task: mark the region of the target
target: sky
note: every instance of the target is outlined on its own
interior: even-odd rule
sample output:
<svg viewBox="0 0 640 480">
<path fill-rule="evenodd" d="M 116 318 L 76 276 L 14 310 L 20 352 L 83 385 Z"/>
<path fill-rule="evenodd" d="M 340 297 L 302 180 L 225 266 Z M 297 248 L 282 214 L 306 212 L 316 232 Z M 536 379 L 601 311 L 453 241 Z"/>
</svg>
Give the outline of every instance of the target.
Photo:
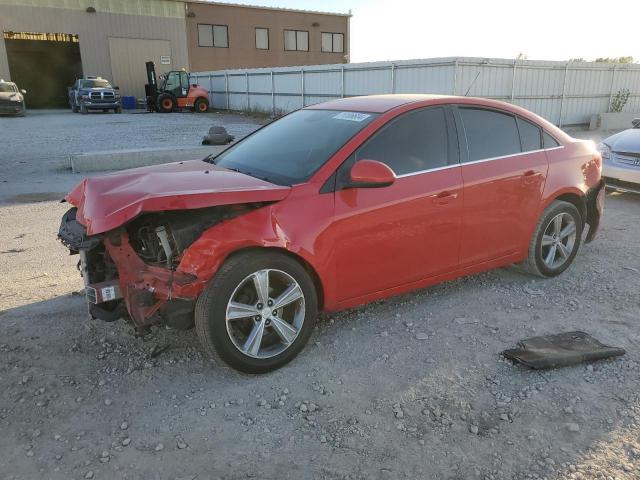
<svg viewBox="0 0 640 480">
<path fill-rule="evenodd" d="M 571 58 L 583 58 L 593 60 L 598 57 L 633 56 L 636 61 L 640 61 L 640 40 L 638 22 L 640 15 L 640 3 L 635 0 L 535 0 L 531 1 L 481 0 L 393 0 L 220 0 L 233 3 L 345 13 L 352 10 L 351 31 L 351 62 L 461 56 L 505 58 L 515 58 L 520 52 L 533 60 L 567 60 Z"/>
</svg>

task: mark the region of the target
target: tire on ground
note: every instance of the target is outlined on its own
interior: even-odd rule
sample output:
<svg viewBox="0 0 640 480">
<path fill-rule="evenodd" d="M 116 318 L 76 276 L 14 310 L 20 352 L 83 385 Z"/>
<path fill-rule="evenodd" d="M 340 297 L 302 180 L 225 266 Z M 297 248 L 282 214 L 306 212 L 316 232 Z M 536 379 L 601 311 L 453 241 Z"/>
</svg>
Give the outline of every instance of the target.
<svg viewBox="0 0 640 480">
<path fill-rule="evenodd" d="M 159 112 L 165 113 L 169 113 L 173 111 L 176 105 L 175 100 L 173 96 L 167 93 L 164 93 L 158 96 L 157 103 L 157 107 Z"/>
<path fill-rule="evenodd" d="M 531 274 L 541 277 L 554 277 L 562 273 L 571 265 L 577 254 L 581 244 L 584 224 L 581 214 L 575 206 L 568 202 L 558 200 L 551 203 L 543 212 L 537 224 L 528 249 L 528 257 L 521 265 Z M 545 264 L 542 252 L 542 242 L 545 231 L 553 219 L 562 212 L 570 215 L 575 223 L 576 227 L 576 238 L 572 249 L 567 259 L 563 264 L 556 268 L 551 268 Z"/>
<path fill-rule="evenodd" d="M 246 373 L 265 373 L 282 367 L 294 358 L 308 342 L 314 327 L 318 312 L 317 295 L 313 281 L 304 267 L 294 259 L 282 253 L 273 251 L 254 251 L 235 255 L 229 258 L 212 279 L 197 301 L 195 312 L 195 324 L 197 334 L 206 352 L 215 359 L 220 359 L 233 368 Z M 305 310 L 304 322 L 297 337 L 287 349 L 273 357 L 262 359 L 247 356 L 238 350 L 229 336 L 226 325 L 226 314 L 227 304 L 236 287 L 250 274 L 266 268 L 284 271 L 295 279 L 301 288 L 304 296 Z"/>
<path fill-rule="evenodd" d="M 198 98 L 195 103 L 194 106 L 194 111 L 197 113 L 203 113 L 207 112 L 209 108 L 209 101 L 203 98 Z"/>
</svg>

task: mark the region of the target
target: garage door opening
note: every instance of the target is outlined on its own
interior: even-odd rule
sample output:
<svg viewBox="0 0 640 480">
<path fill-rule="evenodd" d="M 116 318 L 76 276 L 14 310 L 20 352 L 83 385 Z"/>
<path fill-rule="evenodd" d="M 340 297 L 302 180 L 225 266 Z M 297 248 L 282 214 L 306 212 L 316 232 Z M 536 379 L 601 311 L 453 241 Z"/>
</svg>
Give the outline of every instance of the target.
<svg viewBox="0 0 640 480">
<path fill-rule="evenodd" d="M 4 36 L 10 73 L 12 81 L 16 82 L 19 88 L 27 90 L 25 98 L 28 108 L 63 108 L 68 106 L 67 95 L 67 87 L 71 86 L 77 77 L 82 76 L 82 66 L 78 35 L 58 33 L 4 32 Z"/>
</svg>

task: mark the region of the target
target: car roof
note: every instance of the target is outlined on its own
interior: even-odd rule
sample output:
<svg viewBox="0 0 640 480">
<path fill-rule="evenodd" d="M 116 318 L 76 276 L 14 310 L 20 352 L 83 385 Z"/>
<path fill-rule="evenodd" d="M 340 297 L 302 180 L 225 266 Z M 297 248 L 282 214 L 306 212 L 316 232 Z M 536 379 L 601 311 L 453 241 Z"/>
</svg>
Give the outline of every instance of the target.
<svg viewBox="0 0 640 480">
<path fill-rule="evenodd" d="M 430 103 L 437 104 L 464 104 L 502 110 L 518 115 L 536 123 L 552 134 L 556 139 L 560 139 L 564 142 L 570 141 L 571 137 L 551 123 L 538 115 L 519 106 L 499 100 L 475 97 L 448 95 L 422 94 L 384 94 L 380 95 L 361 96 L 338 99 L 305 107 L 305 109 L 349 111 L 373 113 L 384 113 L 399 107 L 410 104 L 420 104 L 427 107 Z"/>
<path fill-rule="evenodd" d="M 397 107 L 410 103 L 423 102 L 428 100 L 432 100 L 448 98 L 458 98 L 453 96 L 447 95 L 411 94 L 386 94 L 384 95 L 375 95 L 352 97 L 334 100 L 306 107 L 308 109 L 338 110 L 347 111 L 354 111 L 376 113 L 383 113 Z"/>
</svg>

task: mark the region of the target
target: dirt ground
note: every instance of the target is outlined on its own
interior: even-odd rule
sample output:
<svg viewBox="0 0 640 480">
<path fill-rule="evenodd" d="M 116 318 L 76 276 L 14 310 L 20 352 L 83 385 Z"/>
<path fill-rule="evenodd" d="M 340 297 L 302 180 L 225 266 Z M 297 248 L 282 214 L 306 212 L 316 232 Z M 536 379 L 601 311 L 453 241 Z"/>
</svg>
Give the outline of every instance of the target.
<svg viewBox="0 0 640 480">
<path fill-rule="evenodd" d="M 61 216 L 68 207 L 48 198 L 26 196 L 36 181 L 44 180 L 44 191 L 57 192 L 80 179 L 47 163 L 38 172 L 27 154 L 31 173 L 6 175 L 10 161 L 5 149 L 0 160 L 0 228 L 0 480 L 9 479 L 305 479 L 640 479 L 640 258 L 636 252 L 640 236 L 640 196 L 608 194 L 602 231 L 594 242 L 583 247 L 571 269 L 552 280 L 533 279 L 510 267 L 469 277 L 356 309 L 323 317 L 304 352 L 287 367 L 265 376 L 243 376 L 202 356 L 195 333 L 156 328 L 145 338 L 134 337 L 124 321 L 110 324 L 88 319 L 75 261 L 55 238 Z M 503 360 L 498 353 L 525 337 L 581 329 L 609 344 L 624 347 L 628 353 L 618 359 L 545 372 L 530 371 Z"/>
</svg>

